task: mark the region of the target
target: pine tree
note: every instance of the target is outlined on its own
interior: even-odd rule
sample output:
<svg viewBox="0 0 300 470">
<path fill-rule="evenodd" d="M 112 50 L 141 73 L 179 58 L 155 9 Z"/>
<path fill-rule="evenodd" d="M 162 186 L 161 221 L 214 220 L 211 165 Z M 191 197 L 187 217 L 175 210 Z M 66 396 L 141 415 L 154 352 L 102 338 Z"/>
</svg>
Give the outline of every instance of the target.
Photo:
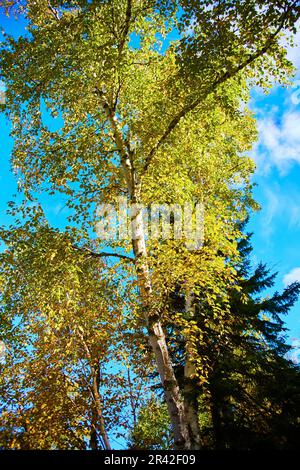
<svg viewBox="0 0 300 470">
<path fill-rule="evenodd" d="M 174 328 L 168 326 L 168 338 L 177 375 L 182 391 L 189 390 L 185 397 L 198 411 L 198 416 L 202 448 L 213 448 L 249 449 L 258 448 L 294 448 L 299 441 L 300 433 L 299 421 L 300 403 L 300 374 L 299 367 L 287 358 L 291 347 L 287 344 L 285 334 L 287 330 L 281 316 L 287 314 L 298 298 L 300 290 L 300 283 L 293 283 L 281 293 L 276 292 L 268 296 L 262 296 L 264 290 L 272 288 L 275 282 L 276 274 L 272 274 L 265 264 L 260 263 L 252 273 L 250 258 L 252 250 L 249 234 L 238 243 L 240 261 L 233 263 L 239 280 L 238 285 L 228 287 L 230 309 L 225 321 L 215 316 L 206 299 L 207 295 L 202 292 L 194 296 L 191 319 L 191 312 L 186 312 L 186 320 L 195 322 L 201 333 L 201 338 L 197 345 L 198 357 L 202 357 L 203 376 L 207 377 L 201 384 L 197 377 L 191 380 L 188 389 L 184 376 L 185 354 L 185 345 L 183 337 L 175 344 L 173 338 L 179 336 L 178 331 L 174 335 Z M 171 297 L 170 308 L 174 311 L 184 312 L 186 305 L 185 298 L 179 287 Z"/>
<path fill-rule="evenodd" d="M 259 264 L 252 274 L 249 258 L 252 249 L 250 245 L 250 234 L 239 245 L 241 260 L 237 269 L 241 279 L 239 292 L 234 289 L 230 298 L 231 311 L 233 323 L 214 357 L 208 388 L 211 398 L 211 410 L 214 446 L 218 448 L 292 448 L 296 446 L 300 436 L 299 418 L 300 408 L 300 370 L 286 356 L 291 347 L 287 344 L 285 336 L 286 328 L 281 316 L 287 314 L 299 296 L 300 288 L 299 283 L 293 283 L 281 293 L 276 292 L 270 296 L 262 297 L 263 290 L 273 288 L 276 276 L 263 264 Z M 217 343 L 214 333 L 211 338 Z"/>
</svg>

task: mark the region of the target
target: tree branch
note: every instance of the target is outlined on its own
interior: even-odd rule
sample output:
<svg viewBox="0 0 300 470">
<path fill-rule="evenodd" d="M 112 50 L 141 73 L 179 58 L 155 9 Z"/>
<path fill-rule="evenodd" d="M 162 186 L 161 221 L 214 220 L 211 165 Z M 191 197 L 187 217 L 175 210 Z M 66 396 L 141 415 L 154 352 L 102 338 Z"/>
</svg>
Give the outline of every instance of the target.
<svg viewBox="0 0 300 470">
<path fill-rule="evenodd" d="M 119 56 L 121 55 L 124 48 L 125 43 L 129 32 L 131 19 L 132 15 L 132 0 L 127 0 L 127 5 L 126 12 L 125 23 L 123 28 L 123 32 L 121 41 L 119 45 Z"/>
<path fill-rule="evenodd" d="M 155 155 L 158 150 L 165 142 L 174 129 L 185 116 L 192 111 L 208 97 L 217 87 L 236 75 L 245 68 L 253 63 L 257 59 L 262 56 L 268 51 L 283 28 L 290 12 L 297 3 L 296 0 L 282 15 L 280 23 L 275 32 L 269 37 L 264 46 L 252 54 L 244 61 L 239 65 L 231 70 L 227 70 L 224 74 L 219 77 L 203 92 L 202 96 L 197 99 L 185 107 L 172 119 L 167 128 L 159 140 L 150 151 L 146 159 L 142 174 L 145 174 Z M 298 14 L 298 19 L 300 16 L 300 11 Z"/>
<path fill-rule="evenodd" d="M 59 21 L 60 19 L 58 12 L 51 4 L 50 0 L 48 0 L 48 5 L 49 13 L 53 16 L 55 20 Z"/>
<path fill-rule="evenodd" d="M 121 158 L 121 162 L 124 172 L 128 190 L 131 197 L 134 193 L 137 181 L 136 180 L 136 175 L 133 163 L 133 152 L 130 148 L 129 142 L 124 140 L 120 126 L 114 109 L 110 106 L 105 94 L 105 91 L 101 90 L 97 87 L 95 87 L 95 93 L 99 96 L 104 111 L 110 123 L 112 129 L 114 140 Z"/>
</svg>

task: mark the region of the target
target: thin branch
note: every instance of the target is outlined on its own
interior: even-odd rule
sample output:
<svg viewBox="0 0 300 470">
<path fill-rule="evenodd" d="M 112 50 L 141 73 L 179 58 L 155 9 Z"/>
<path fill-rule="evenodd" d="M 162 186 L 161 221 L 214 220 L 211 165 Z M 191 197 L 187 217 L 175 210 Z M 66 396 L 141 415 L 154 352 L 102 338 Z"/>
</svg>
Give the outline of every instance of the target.
<svg viewBox="0 0 300 470">
<path fill-rule="evenodd" d="M 86 253 L 88 257 L 89 256 L 94 258 L 109 257 L 115 257 L 126 260 L 127 261 L 134 262 L 134 258 L 130 257 L 126 255 L 115 253 L 99 252 L 95 252 L 91 250 L 88 248 L 81 248 L 75 245 L 72 245 L 75 249 Z"/>
<path fill-rule="evenodd" d="M 116 93 L 116 94 L 113 106 L 113 111 L 115 114 L 117 106 L 121 90 L 122 86 L 122 84 L 119 80 L 118 87 Z"/>
<path fill-rule="evenodd" d="M 132 384 L 130 372 L 130 368 L 127 366 L 126 365 L 127 371 L 127 379 L 129 387 L 129 391 L 130 403 L 133 416 L 133 421 L 135 426 L 137 422 L 136 404 L 137 405 L 135 400 L 134 397 Z"/>
<path fill-rule="evenodd" d="M 242 393 L 246 396 L 260 409 L 264 411 L 268 414 L 270 415 L 272 410 L 271 410 L 266 407 L 261 403 L 259 402 L 252 396 L 243 388 L 241 388 Z"/>
</svg>

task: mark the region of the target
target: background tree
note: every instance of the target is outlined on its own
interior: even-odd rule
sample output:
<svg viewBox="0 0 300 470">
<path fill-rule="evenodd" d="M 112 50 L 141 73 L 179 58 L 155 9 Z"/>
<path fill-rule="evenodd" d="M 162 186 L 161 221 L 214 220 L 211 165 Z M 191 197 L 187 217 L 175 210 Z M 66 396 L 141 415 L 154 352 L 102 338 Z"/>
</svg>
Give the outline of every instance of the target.
<svg viewBox="0 0 300 470">
<path fill-rule="evenodd" d="M 108 434 L 126 436 L 132 424 L 133 402 L 137 407 L 142 406 L 147 396 L 147 380 L 140 372 L 138 378 L 134 372 L 134 359 L 127 368 L 121 367 L 133 346 L 123 310 L 123 301 L 114 272 L 97 259 L 78 252 L 65 235 L 47 225 L 39 208 L 25 206 L 23 212 L 26 221 L 20 218 L 19 226 L 0 232 L 7 248 L 0 258 L 1 286 L 1 337 L 6 347 L 6 357 L 1 366 L 1 412 L 0 431 L 1 445 L 5 448 L 36 449 L 72 449 L 99 448 L 110 449 L 111 445 Z M 130 383 L 130 374 L 136 378 Z M 128 302 L 131 293 L 127 290 Z"/>
<path fill-rule="evenodd" d="M 234 326 L 226 339 L 224 346 L 220 346 L 211 368 L 211 376 L 209 390 L 212 402 L 212 423 L 214 431 L 214 445 L 218 448 L 296 448 L 299 437 L 299 417 L 300 381 L 299 368 L 286 357 L 291 348 L 286 342 L 284 322 L 281 316 L 286 314 L 298 298 L 300 290 L 299 283 L 290 284 L 281 295 L 277 292 L 269 296 L 259 296 L 265 289 L 273 287 L 276 274 L 272 275 L 265 265 L 261 264 L 251 274 L 249 259 L 251 249 L 248 238 L 240 243 L 242 261 L 237 270 L 242 279 L 240 293 L 234 292 L 231 298 L 231 310 L 234 321 Z"/>
<path fill-rule="evenodd" d="M 178 290 L 171 297 L 170 308 L 186 316 L 186 322 L 192 321 L 201 333 L 200 341 L 196 344 L 198 356 L 202 359 L 203 369 L 207 371 L 207 380 L 201 384 L 196 375 L 191 382 L 188 398 L 198 410 L 198 417 L 202 446 L 209 448 L 251 449 L 258 448 L 296 448 L 299 437 L 299 400 L 300 396 L 299 367 L 287 358 L 291 348 L 286 341 L 284 324 L 282 316 L 286 314 L 296 301 L 300 291 L 299 283 L 290 284 L 280 295 L 277 291 L 273 295 L 261 296 L 264 291 L 273 287 L 276 276 L 264 265 L 260 263 L 253 272 L 250 261 L 252 248 L 250 244 L 251 233 L 239 241 L 240 260 L 235 265 L 238 278 L 238 288 L 230 289 L 228 294 L 230 306 L 225 319 L 220 320 L 207 302 L 205 293 L 201 292 L 193 300 L 190 311 L 185 310 L 186 303 L 183 295 Z M 184 337 L 167 324 L 168 338 L 178 381 L 182 388 L 186 387 L 184 375 L 185 359 L 185 350 Z M 172 337 L 180 339 L 177 343 L 173 343 Z"/>
</svg>

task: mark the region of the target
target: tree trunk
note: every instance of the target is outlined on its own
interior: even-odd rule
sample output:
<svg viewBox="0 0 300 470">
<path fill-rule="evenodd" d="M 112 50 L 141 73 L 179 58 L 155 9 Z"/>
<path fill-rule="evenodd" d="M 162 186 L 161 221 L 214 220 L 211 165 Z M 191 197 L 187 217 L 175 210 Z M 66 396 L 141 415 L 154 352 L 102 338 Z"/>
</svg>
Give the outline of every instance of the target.
<svg viewBox="0 0 300 470">
<path fill-rule="evenodd" d="M 165 335 L 159 319 L 159 314 L 154 307 L 153 298 L 152 286 L 147 259 L 147 254 L 144 229 L 143 224 L 143 215 L 141 210 L 137 210 L 132 217 L 132 245 L 135 258 L 135 263 L 139 288 L 144 309 L 144 316 L 149 336 L 149 341 L 153 351 L 164 392 L 174 436 L 175 446 L 176 449 L 190 449 L 191 445 L 185 416 L 183 399 L 175 376 L 166 341 Z M 114 140 L 119 152 L 130 201 L 133 204 L 139 204 L 141 186 L 133 164 L 133 152 L 128 141 L 124 140 L 122 130 L 113 107 L 107 98 L 105 89 L 101 90 L 96 88 L 96 93 L 100 97 L 103 109 L 110 123 L 113 133 Z"/>
<path fill-rule="evenodd" d="M 109 439 L 107 434 L 104 420 L 102 410 L 102 406 L 100 394 L 99 392 L 100 382 L 99 364 L 98 364 L 92 368 L 92 393 L 94 401 L 95 409 L 98 419 L 97 426 L 99 429 L 100 434 L 102 438 L 105 450 L 111 450 Z"/>
<path fill-rule="evenodd" d="M 218 376 L 212 379 L 209 387 L 211 396 L 212 423 L 213 427 L 214 441 L 214 446 L 216 450 L 222 449 L 222 421 L 221 412 L 222 414 L 221 405 L 221 398 L 217 392 L 216 381 L 218 381 Z"/>
<path fill-rule="evenodd" d="M 186 340 L 185 351 L 184 381 L 184 404 L 186 419 L 189 431 L 191 446 L 192 449 L 196 450 L 201 448 L 201 439 L 199 421 L 195 377 L 195 366 L 191 359 L 192 354 L 191 351 L 191 347 L 188 340 Z M 189 292 L 186 296 L 186 303 L 185 308 L 186 312 L 193 313 L 193 294 Z"/>
<path fill-rule="evenodd" d="M 96 420 L 94 416 L 93 415 L 92 422 L 90 438 L 90 448 L 93 450 L 98 450 L 98 442 L 97 433 L 95 427 Z"/>
<path fill-rule="evenodd" d="M 100 435 L 103 442 L 103 446 L 105 450 L 111 450 L 111 448 L 108 436 L 105 425 L 102 408 L 101 396 L 99 391 L 100 387 L 100 365 L 97 359 L 93 358 L 87 343 L 86 342 L 82 333 L 77 329 L 77 333 L 83 345 L 90 368 L 92 380 L 92 383 L 90 387 L 90 391 L 92 396 L 93 401 L 92 420 L 92 425 L 94 430 L 97 435 L 98 429 Z M 95 434 L 91 436 L 91 445 L 95 447 L 95 437 L 97 436 Z"/>
<path fill-rule="evenodd" d="M 150 344 L 154 353 L 166 401 L 173 430 L 176 449 L 191 449 L 191 444 L 184 409 L 184 404 L 174 372 L 169 354 L 165 335 L 161 324 L 159 320 L 159 314 L 153 306 L 152 292 L 152 288 L 147 259 L 147 253 L 143 225 L 143 218 L 142 211 L 138 209 L 132 218 L 132 244 L 136 262 L 136 269 L 139 287 L 145 312 L 144 314 L 148 331 Z"/>
</svg>

